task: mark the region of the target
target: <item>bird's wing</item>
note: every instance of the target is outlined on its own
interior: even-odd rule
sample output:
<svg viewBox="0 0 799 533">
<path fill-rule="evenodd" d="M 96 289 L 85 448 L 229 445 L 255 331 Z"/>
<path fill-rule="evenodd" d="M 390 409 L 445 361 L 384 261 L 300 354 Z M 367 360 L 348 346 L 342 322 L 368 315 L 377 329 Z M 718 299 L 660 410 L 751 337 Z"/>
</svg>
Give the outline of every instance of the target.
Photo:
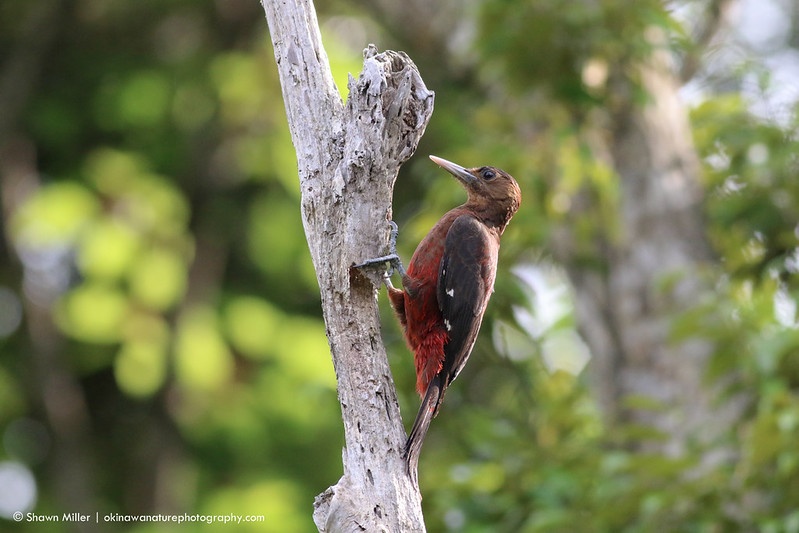
<svg viewBox="0 0 799 533">
<path fill-rule="evenodd" d="M 447 234 L 443 257 L 440 265 L 437 289 L 437 298 L 449 339 L 445 347 L 445 359 L 443 364 L 442 373 L 446 378 L 442 384 L 444 389 L 456 378 L 468 359 L 476 339 L 487 303 L 493 288 L 499 244 L 498 237 L 489 232 L 485 225 L 471 215 L 462 215 L 454 221 Z"/>
</svg>

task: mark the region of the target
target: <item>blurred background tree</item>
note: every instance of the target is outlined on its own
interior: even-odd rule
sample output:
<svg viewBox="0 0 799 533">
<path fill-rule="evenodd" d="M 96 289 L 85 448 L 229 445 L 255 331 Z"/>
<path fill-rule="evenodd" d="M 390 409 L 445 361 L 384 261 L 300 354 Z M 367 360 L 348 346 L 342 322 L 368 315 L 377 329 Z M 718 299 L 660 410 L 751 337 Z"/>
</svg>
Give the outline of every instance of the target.
<svg viewBox="0 0 799 533">
<path fill-rule="evenodd" d="M 762 531 L 799 532 L 799 334 L 797 328 L 799 209 L 798 163 L 799 7 L 786 0 L 587 1 L 367 2 L 353 0 L 317 4 L 329 56 L 342 92 L 367 43 L 408 51 L 437 95 L 436 111 L 420 149 L 468 165 L 496 164 L 516 175 L 525 201 L 504 238 L 497 289 L 473 357 L 430 430 L 419 470 L 429 531 Z M 138 2 L 117 0 L 8 1 L 0 4 L 0 436 L 0 521 L 18 531 L 39 531 L 41 526 L 6 519 L 17 509 L 49 512 L 258 514 L 267 520 L 241 528 L 254 531 L 313 531 L 311 499 L 340 476 L 341 423 L 315 282 L 300 223 L 296 167 L 262 10 L 253 0 Z M 395 193 L 395 214 L 405 259 L 440 214 L 463 200 L 463 191 L 422 156 L 401 172 Z M 386 306 L 384 334 L 407 419 L 417 408 L 410 357 Z M 107 530 L 168 531 L 169 527 L 104 525 Z M 96 530 L 93 525 L 55 524 L 51 531 Z"/>
</svg>

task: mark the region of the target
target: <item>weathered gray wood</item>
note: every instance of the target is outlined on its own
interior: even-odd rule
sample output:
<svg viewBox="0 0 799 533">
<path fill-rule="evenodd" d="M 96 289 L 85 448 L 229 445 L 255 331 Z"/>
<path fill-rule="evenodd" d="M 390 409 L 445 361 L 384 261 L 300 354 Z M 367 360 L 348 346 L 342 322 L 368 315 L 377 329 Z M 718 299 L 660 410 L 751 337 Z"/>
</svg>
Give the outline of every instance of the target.
<svg viewBox="0 0 799 533">
<path fill-rule="evenodd" d="M 344 105 L 335 86 L 321 39 L 313 3 L 309 0 L 263 0 L 271 35 L 292 137 L 297 154 L 302 197 L 302 218 L 320 289 L 323 313 L 336 374 L 345 432 L 344 473 L 338 483 L 317 497 L 313 519 L 321 532 L 379 531 L 402 532 L 424 531 L 420 495 L 406 474 L 401 456 L 405 435 L 396 394 L 381 337 L 376 295 L 381 281 L 376 273 L 365 274 L 350 268 L 352 264 L 386 252 L 392 193 L 399 167 L 413 154 L 432 113 L 434 95 L 425 86 L 413 62 L 403 52 L 378 52 L 372 44 L 364 53 L 363 71 L 357 79 L 349 78 L 349 98 Z"/>
</svg>

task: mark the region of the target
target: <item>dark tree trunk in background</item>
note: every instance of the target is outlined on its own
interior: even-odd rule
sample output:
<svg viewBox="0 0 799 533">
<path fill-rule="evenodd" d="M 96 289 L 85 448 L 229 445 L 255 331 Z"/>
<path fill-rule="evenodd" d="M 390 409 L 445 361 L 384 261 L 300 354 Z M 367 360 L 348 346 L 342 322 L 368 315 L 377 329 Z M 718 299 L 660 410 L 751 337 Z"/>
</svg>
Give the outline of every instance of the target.
<svg viewBox="0 0 799 533">
<path fill-rule="evenodd" d="M 63 340 L 54 323 L 50 311 L 42 301 L 53 302 L 59 294 L 50 290 L 45 294 L 40 291 L 38 296 L 41 301 L 34 301 L 27 293 L 21 292 L 28 335 L 31 370 L 27 391 L 34 419 L 45 421 L 53 441 L 47 471 L 61 506 L 71 512 L 94 512 L 95 483 L 89 435 L 89 414 L 83 391 L 61 356 Z M 22 286 L 20 278 L 42 275 L 21 257 L 20 249 L 14 247 L 9 225 L 19 205 L 40 186 L 35 147 L 19 124 L 26 105 L 39 84 L 41 76 L 55 47 L 65 14 L 66 2 L 59 0 L 44 0 L 31 9 L 20 22 L 21 28 L 0 67 L 0 235 L 0 257 L 9 258 L 0 268 L 0 283 L 8 282 L 7 277 L 16 278 L 13 286 Z M 92 527 L 84 522 L 73 525 L 75 531 L 90 531 Z"/>
<path fill-rule="evenodd" d="M 574 287 L 579 327 L 593 354 L 591 369 L 595 393 L 609 421 L 641 424 L 659 431 L 664 438 L 631 442 L 635 448 L 680 456 L 692 441 L 708 443 L 730 429 L 741 414 L 741 401 L 718 402 L 719 388 L 706 380 L 706 368 L 714 347 L 709 340 L 699 338 L 676 340 L 671 335 L 674 317 L 696 306 L 712 288 L 701 273 L 714 262 L 701 211 L 700 166 L 692 141 L 687 112 L 677 95 L 678 85 L 667 51 L 656 52 L 646 64 L 638 67 L 637 73 L 649 103 L 628 103 L 610 112 L 611 133 L 604 148 L 620 179 L 618 227 L 603 234 L 604 264 L 602 270 L 583 266 L 568 255 L 567 246 L 559 250 L 559 258 L 565 265 Z M 623 95 L 633 92 L 629 78 L 619 76 L 612 89 Z"/>
</svg>

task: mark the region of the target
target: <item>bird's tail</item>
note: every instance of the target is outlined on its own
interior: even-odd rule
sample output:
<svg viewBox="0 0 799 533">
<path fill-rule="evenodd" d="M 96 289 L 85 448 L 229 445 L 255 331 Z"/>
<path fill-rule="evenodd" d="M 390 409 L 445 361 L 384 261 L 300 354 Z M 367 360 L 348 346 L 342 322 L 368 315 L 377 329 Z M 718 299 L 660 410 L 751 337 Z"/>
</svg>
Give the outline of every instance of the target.
<svg viewBox="0 0 799 533">
<path fill-rule="evenodd" d="M 418 476 L 417 472 L 419 456 L 423 442 L 433 417 L 437 414 L 442 397 L 445 389 L 442 384 L 440 375 L 436 375 L 430 382 L 405 445 L 405 449 L 406 471 L 418 488 Z"/>
</svg>

